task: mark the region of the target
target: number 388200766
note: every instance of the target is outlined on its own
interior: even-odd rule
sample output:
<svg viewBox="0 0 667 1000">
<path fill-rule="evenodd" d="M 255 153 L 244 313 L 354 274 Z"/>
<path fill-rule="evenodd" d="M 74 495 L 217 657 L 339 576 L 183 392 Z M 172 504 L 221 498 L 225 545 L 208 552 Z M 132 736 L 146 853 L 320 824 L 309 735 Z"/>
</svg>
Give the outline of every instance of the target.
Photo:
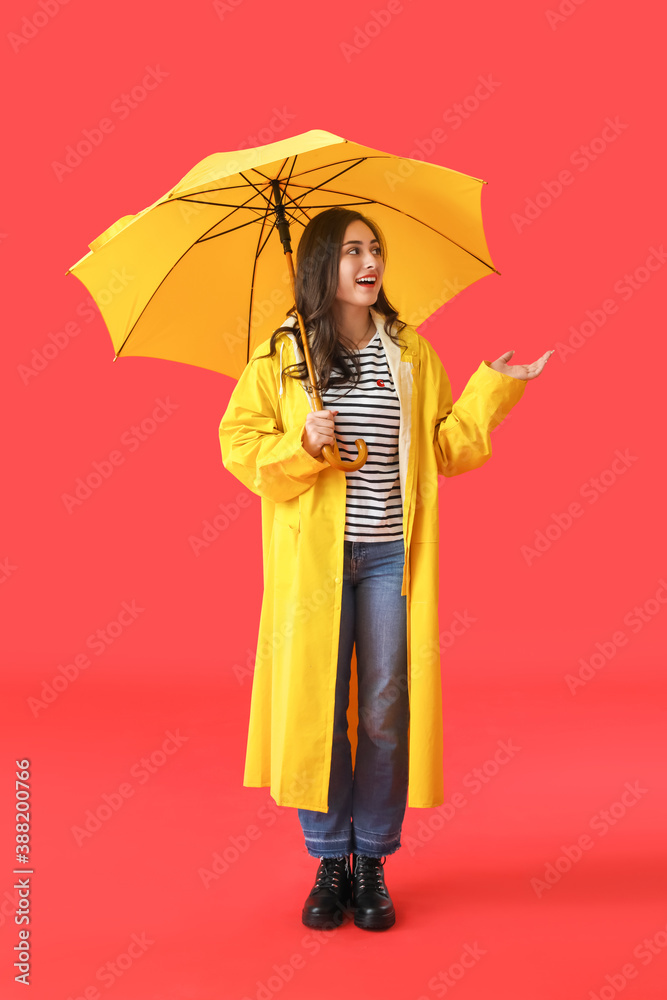
<svg viewBox="0 0 667 1000">
<path fill-rule="evenodd" d="M 16 760 L 17 769 L 16 776 L 16 833 L 17 853 L 29 853 L 29 846 L 30 814 L 29 809 L 30 787 L 29 783 L 30 774 L 29 770 L 30 760 Z"/>
</svg>

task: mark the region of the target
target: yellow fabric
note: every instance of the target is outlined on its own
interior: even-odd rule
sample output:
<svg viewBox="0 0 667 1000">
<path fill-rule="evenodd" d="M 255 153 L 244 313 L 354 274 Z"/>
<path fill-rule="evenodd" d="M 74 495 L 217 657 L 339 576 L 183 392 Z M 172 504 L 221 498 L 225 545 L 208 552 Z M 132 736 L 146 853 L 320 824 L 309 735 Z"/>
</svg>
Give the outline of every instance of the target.
<svg viewBox="0 0 667 1000">
<path fill-rule="evenodd" d="M 268 353 L 269 340 L 260 343 L 233 390 L 219 429 L 222 460 L 226 469 L 262 499 L 264 593 L 261 610 L 243 783 L 248 786 L 268 786 L 277 804 L 327 812 L 343 569 L 346 474 L 304 451 L 303 436 L 309 401 L 300 383 L 285 375 L 280 395 L 281 367 L 299 360 L 291 334 L 280 333 L 274 358 L 257 358 Z M 439 560 L 438 475 L 451 477 L 482 466 L 491 455 L 490 433 L 521 397 L 527 383 L 496 372 L 483 360 L 454 404 L 447 374 L 433 346 L 409 326 L 400 332 L 400 349 L 384 331 L 382 318 L 372 311 L 400 397 L 403 445 L 399 447 L 404 494 L 404 539 L 406 554 L 403 588 L 408 609 L 408 678 L 410 705 L 408 806 L 433 807 L 443 803 L 441 678 L 438 622 Z M 355 747 L 356 709 L 352 701 L 348 718 L 351 741 Z"/>
<path fill-rule="evenodd" d="M 89 244 L 91 250 L 68 270 L 83 283 L 99 307 L 117 355 L 158 357 L 199 366 L 239 378 L 254 350 L 281 322 L 293 302 L 288 270 L 268 199 L 273 197 L 270 178 L 279 178 L 288 210 L 294 254 L 307 221 L 329 204 L 355 205 L 381 226 L 389 250 L 382 284 L 402 319 L 416 327 L 462 289 L 494 271 L 483 231 L 481 208 L 482 180 L 439 165 L 391 155 L 316 129 L 300 135 L 252 149 L 212 154 L 193 167 L 170 191 L 135 215 L 125 215 Z"/>
</svg>

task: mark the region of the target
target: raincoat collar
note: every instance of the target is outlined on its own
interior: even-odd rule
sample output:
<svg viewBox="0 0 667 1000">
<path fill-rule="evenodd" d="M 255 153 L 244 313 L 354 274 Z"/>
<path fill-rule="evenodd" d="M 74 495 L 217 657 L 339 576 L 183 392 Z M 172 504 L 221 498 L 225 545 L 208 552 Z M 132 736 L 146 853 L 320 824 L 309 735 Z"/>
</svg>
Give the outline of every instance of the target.
<svg viewBox="0 0 667 1000">
<path fill-rule="evenodd" d="M 411 327 L 407 326 L 401 333 L 402 339 L 408 341 L 402 345 L 400 349 L 401 358 L 417 356 L 417 346 L 414 338 L 415 334 Z M 384 328 L 385 318 L 370 306 L 371 317 L 386 347 L 386 339 L 393 343 L 386 333 Z M 295 314 L 290 314 L 281 322 L 281 327 L 289 327 L 296 330 L 298 324 Z M 285 336 L 289 336 L 294 342 L 294 336 L 290 333 L 286 333 Z M 406 338 L 405 335 L 409 330 L 412 335 Z M 398 324 L 394 324 L 395 330 Z"/>
<path fill-rule="evenodd" d="M 408 327 L 404 328 L 401 332 L 402 345 L 396 345 L 386 332 L 384 326 L 385 318 L 371 307 L 370 312 L 386 352 L 394 380 L 396 385 L 396 366 L 401 362 L 413 362 L 418 353 L 415 331 Z M 295 357 L 299 361 L 303 361 L 303 356 L 298 346 L 295 334 L 290 332 L 286 332 L 281 336 L 288 337 L 292 341 Z M 298 325 L 296 315 L 290 313 L 280 326 L 296 329 Z M 281 338 L 280 363 L 280 384 L 279 395 L 283 395 L 283 384 L 282 373 L 283 369 L 282 352 L 285 341 Z M 303 390 L 308 393 L 302 382 Z"/>
</svg>

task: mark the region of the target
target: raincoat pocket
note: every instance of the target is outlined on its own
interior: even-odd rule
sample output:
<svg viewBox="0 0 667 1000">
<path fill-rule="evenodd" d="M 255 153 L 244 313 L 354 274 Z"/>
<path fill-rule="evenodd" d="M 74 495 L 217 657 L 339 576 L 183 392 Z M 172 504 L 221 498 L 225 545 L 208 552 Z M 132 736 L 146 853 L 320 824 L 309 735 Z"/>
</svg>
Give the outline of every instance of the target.
<svg viewBox="0 0 667 1000">
<path fill-rule="evenodd" d="M 300 514 L 299 495 L 288 500 L 275 503 L 274 510 L 274 521 L 279 524 L 292 528 L 299 532 L 300 528 Z"/>
<path fill-rule="evenodd" d="M 425 542 L 433 542 L 437 544 L 439 540 L 439 515 L 438 508 L 436 505 L 435 509 L 430 509 L 426 512 L 419 510 L 415 516 L 411 538 L 412 542 L 418 543 Z M 433 491 L 437 496 L 437 484 Z"/>
</svg>

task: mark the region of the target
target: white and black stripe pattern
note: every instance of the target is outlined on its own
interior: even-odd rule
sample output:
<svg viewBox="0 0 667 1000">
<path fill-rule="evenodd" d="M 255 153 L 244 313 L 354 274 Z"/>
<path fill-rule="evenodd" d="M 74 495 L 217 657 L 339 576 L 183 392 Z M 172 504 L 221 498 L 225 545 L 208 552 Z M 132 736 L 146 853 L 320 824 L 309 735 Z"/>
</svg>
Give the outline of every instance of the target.
<svg viewBox="0 0 667 1000">
<path fill-rule="evenodd" d="M 335 419 L 335 433 L 341 458 L 349 462 L 357 457 L 356 438 L 363 438 L 368 448 L 368 459 L 360 469 L 346 474 L 346 507 L 345 540 L 372 542 L 393 540 L 403 537 L 403 515 L 400 485 L 398 444 L 400 420 L 400 404 L 378 331 L 370 341 L 358 354 L 361 368 L 360 380 L 355 384 L 326 389 L 321 395 L 324 409 L 340 410 Z"/>
</svg>

